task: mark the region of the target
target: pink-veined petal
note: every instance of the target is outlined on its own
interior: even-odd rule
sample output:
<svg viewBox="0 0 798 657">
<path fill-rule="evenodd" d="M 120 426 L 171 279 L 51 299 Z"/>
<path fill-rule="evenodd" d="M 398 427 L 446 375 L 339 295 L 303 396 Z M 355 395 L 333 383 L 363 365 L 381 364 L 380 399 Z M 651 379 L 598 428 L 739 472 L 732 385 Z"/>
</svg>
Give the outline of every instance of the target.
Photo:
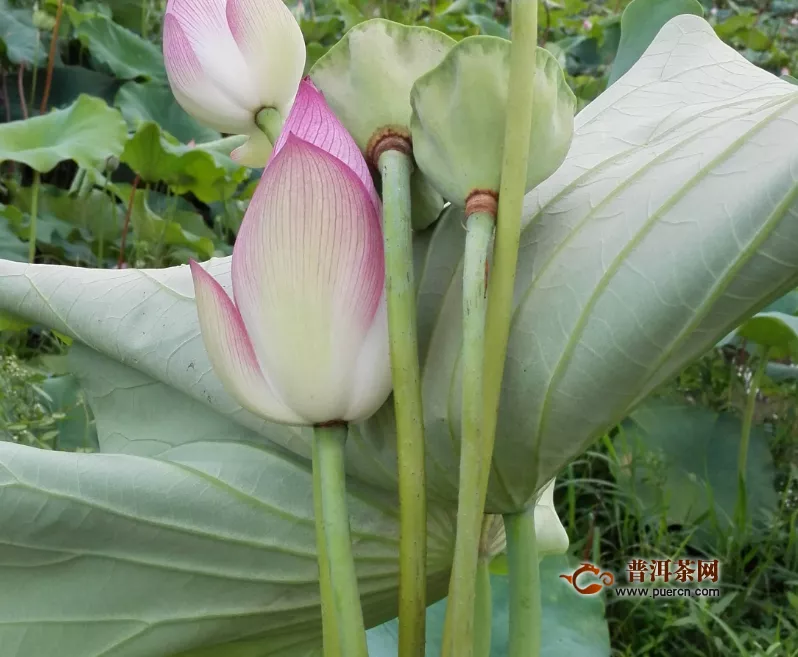
<svg viewBox="0 0 798 657">
<path fill-rule="evenodd" d="M 262 107 L 274 107 L 285 117 L 289 111 L 305 66 L 306 50 L 301 29 L 283 0 L 227 0 L 226 15 L 229 29 L 249 68 Z"/>
<path fill-rule="evenodd" d="M 246 142 L 239 147 L 233 150 L 230 155 L 233 160 L 242 165 L 253 168 L 265 168 L 272 150 L 272 145 L 267 136 L 261 130 L 256 130 L 250 134 Z"/>
<path fill-rule="evenodd" d="M 363 342 L 355 368 L 352 393 L 348 410 L 343 419 L 347 421 L 358 421 L 367 419 L 384 403 L 390 393 L 392 386 L 388 332 L 388 324 L 386 298 L 383 294 L 370 330 Z"/>
<path fill-rule="evenodd" d="M 375 319 L 384 288 L 383 245 L 379 218 L 363 183 L 341 160 L 293 135 L 268 165 L 247 211 L 234 247 L 232 273 L 235 299 L 261 365 L 285 403 L 302 416 L 318 423 L 345 418 L 350 407 L 358 358 Z"/>
<path fill-rule="evenodd" d="M 243 407 L 260 416 L 273 421 L 289 424 L 300 424 L 304 421 L 277 398 L 263 374 L 238 310 L 218 282 L 197 263 L 192 260 L 190 264 L 193 279 L 197 309 L 203 341 L 215 373 L 219 377 L 228 393 Z"/>
<path fill-rule="evenodd" d="M 249 111 L 233 103 L 228 95 L 218 89 L 214 81 L 206 76 L 196 55 L 177 18 L 167 12 L 164 19 L 163 46 L 165 66 L 172 91 L 180 106 L 201 122 L 222 132 L 243 132 L 251 129 L 254 125 L 253 117 Z"/>
<path fill-rule="evenodd" d="M 381 204 L 365 159 L 353 138 L 330 108 L 323 96 L 308 77 L 301 82 L 293 105 L 274 148 L 275 155 L 280 151 L 290 134 L 294 134 L 304 141 L 308 142 L 326 151 L 346 164 L 364 184 L 379 213 L 381 212 Z"/>
<path fill-rule="evenodd" d="M 255 113 L 261 106 L 256 87 L 256 83 L 227 23 L 225 0 L 171 0 L 166 13 L 177 19 L 204 72 L 205 76 L 213 80 L 217 89 L 228 98 L 229 102 L 249 111 L 253 124 Z"/>
</svg>

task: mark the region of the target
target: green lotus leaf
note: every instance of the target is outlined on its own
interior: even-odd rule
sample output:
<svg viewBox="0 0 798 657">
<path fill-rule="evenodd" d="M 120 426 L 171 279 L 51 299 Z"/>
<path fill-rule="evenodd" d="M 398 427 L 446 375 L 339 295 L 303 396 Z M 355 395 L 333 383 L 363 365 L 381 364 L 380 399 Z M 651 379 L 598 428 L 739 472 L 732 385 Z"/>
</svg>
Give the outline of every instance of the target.
<svg viewBox="0 0 798 657">
<path fill-rule="evenodd" d="M 667 522 L 698 529 L 697 536 L 705 541 L 711 538 L 713 529 L 727 531 L 734 526 L 738 495 L 737 461 L 742 430 L 740 417 L 727 413 L 716 413 L 704 407 L 691 406 L 682 400 L 651 399 L 640 406 L 623 422 L 623 429 L 614 441 L 618 457 L 618 479 L 633 499 L 638 501 L 646 515 L 653 520 L 665 517 Z M 770 513 L 776 511 L 779 497 L 773 485 L 775 473 L 766 434 L 761 427 L 753 427 L 748 454 L 746 477 L 746 491 L 749 520 L 755 528 L 763 529 Z"/>
<path fill-rule="evenodd" d="M 767 348 L 771 357 L 776 358 L 798 357 L 798 317 L 780 312 L 761 312 L 744 322 L 735 333 L 742 338 Z"/>
<path fill-rule="evenodd" d="M 520 511 L 560 469 L 632 410 L 636 404 L 752 314 L 798 285 L 798 224 L 792 218 L 798 210 L 798 89 L 751 64 L 719 40 L 705 20 L 681 15 L 668 23 L 633 69 L 576 117 L 574 141 L 562 167 L 526 197 L 513 316 L 488 504 L 489 513 Z M 244 411 L 231 399 L 212 371 L 200 335 L 189 269 L 101 271 L 0 261 L 0 310 L 47 325 L 227 416 L 230 420 L 305 458 L 309 457 L 309 436 L 285 432 Z M 452 504 L 457 499 L 460 401 L 462 211 L 448 210 L 430 233 L 418 235 L 417 293 L 429 494 L 432 502 Z M 394 416 L 390 401 L 373 418 L 351 428 L 347 449 L 347 471 L 354 480 L 394 493 L 397 481 Z M 227 257 L 205 265 L 230 291 L 230 261 Z"/>
<path fill-rule="evenodd" d="M 0 162 L 11 160 L 23 163 L 44 174 L 63 161 L 72 160 L 82 167 L 104 169 L 107 158 L 121 156 L 127 136 L 125 123 L 119 111 L 110 107 L 101 99 L 82 94 L 71 106 L 26 120 L 10 122 L 0 125 Z"/>
<path fill-rule="evenodd" d="M 445 199 L 462 206 L 474 190 L 499 192 L 504 147 L 511 45 L 508 40 L 487 36 L 476 36 L 464 39 L 452 48 L 440 64 L 416 80 L 411 93 L 412 118 L 411 123 L 414 156 L 420 169 Z M 526 182 L 527 192 L 551 175 L 561 164 L 568 150 L 573 132 L 573 117 L 576 101 L 554 57 L 546 50 L 538 47 L 537 51 L 529 161 Z"/>
<path fill-rule="evenodd" d="M 162 131 L 156 123 L 148 122 L 140 125 L 136 133 L 127 143 L 121 157 L 122 162 L 127 164 L 147 182 L 166 182 L 177 195 L 190 192 L 203 202 L 208 203 L 232 198 L 239 184 L 245 180 L 249 174 L 247 169 L 238 165 L 229 157 L 229 153 L 245 139 L 241 135 L 194 146 L 180 144 L 172 137 Z"/>
<path fill-rule="evenodd" d="M 545 657 L 608 657 L 611 653 L 609 632 L 604 613 L 604 602 L 601 596 L 579 596 L 559 576 L 564 573 L 572 573 L 580 564 L 571 557 L 560 556 L 544 558 L 540 565 L 542 614 L 541 629 L 541 654 Z M 490 654 L 496 657 L 509 655 L 509 578 L 504 574 L 492 573 L 490 577 L 492 604 L 492 620 Z M 367 635 L 370 657 L 395 657 L 398 649 L 398 622 L 394 620 L 369 631 Z M 426 655 L 440 656 L 447 600 L 443 600 L 428 607 Z"/>
<path fill-rule="evenodd" d="M 152 122 L 156 123 L 164 130 L 182 142 L 187 143 L 193 140 L 197 142 L 205 142 L 219 139 L 220 135 L 217 131 L 199 124 L 178 105 L 173 94 L 168 86 L 154 82 L 138 83 L 130 80 L 121 87 L 114 100 L 114 104 L 119 108 L 132 130 L 137 130 L 143 123 Z"/>
<path fill-rule="evenodd" d="M 37 66 L 43 65 L 47 63 L 50 39 L 49 35 L 43 34 L 39 37 L 42 41 L 37 41 L 37 30 L 32 21 L 33 13 L 31 8 L 11 8 L 6 0 L 0 0 L 0 56 L 13 64 L 18 65 L 22 63 Z"/>
<path fill-rule="evenodd" d="M 59 654 L 63 657 L 169 657 L 175 654 L 208 655 L 244 655 L 240 647 L 257 644 L 261 654 L 290 656 L 298 645 L 312 648 L 320 642 L 320 617 L 310 464 L 200 402 L 121 363 L 76 343 L 68 356 L 95 413 L 102 454 L 69 454 L 0 443 L 0 481 L 4 502 L 0 507 L 0 576 L 5 585 L 0 593 L 0 640 L 4 657 Z M 397 501 L 393 496 L 351 481 L 348 488 L 355 560 L 367 623 L 372 627 L 395 616 L 397 607 L 399 528 Z M 453 546 L 454 510 L 432 506 L 429 518 L 430 600 L 440 599 L 445 593 Z M 299 437 L 293 429 L 280 426 L 279 431 Z"/>
<path fill-rule="evenodd" d="M 166 82 L 166 73 L 160 49 L 154 44 L 116 23 L 108 17 L 97 14 L 76 21 L 75 34 L 81 42 L 89 51 L 93 59 L 118 78 L 126 80 L 140 78 Z"/>
<path fill-rule="evenodd" d="M 670 19 L 683 14 L 691 14 L 701 17 L 705 14 L 702 4 L 697 0 L 634 0 L 624 10 L 621 20 L 621 36 L 617 52 L 609 73 L 608 85 L 612 84 L 628 71 L 643 54 L 662 28 Z"/>
<path fill-rule="evenodd" d="M 408 26 L 381 19 L 374 19 L 356 25 L 311 68 L 310 75 L 313 81 L 323 92 L 328 103 L 364 152 L 375 134 L 386 128 L 397 129 L 409 136 L 411 115 L 410 92 L 415 80 L 438 64 L 455 43 L 453 39 L 435 30 L 419 26 Z M 414 197 L 413 224 L 416 229 L 423 229 L 436 220 L 443 207 L 443 201 L 417 171 L 410 180 Z"/>
</svg>

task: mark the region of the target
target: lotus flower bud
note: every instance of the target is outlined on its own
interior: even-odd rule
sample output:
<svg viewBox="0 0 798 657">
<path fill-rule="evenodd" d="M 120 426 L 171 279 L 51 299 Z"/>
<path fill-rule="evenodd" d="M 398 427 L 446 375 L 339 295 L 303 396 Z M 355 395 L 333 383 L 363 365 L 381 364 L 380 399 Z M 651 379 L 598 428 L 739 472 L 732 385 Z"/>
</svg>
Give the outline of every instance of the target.
<svg viewBox="0 0 798 657">
<path fill-rule="evenodd" d="M 391 387 L 386 310 L 384 294 L 385 272 L 379 201 L 361 152 L 311 83 L 303 82 L 282 134 L 245 215 L 233 252 L 231 271 L 234 301 L 198 263 L 191 264 L 202 336 L 212 364 L 227 390 L 242 406 L 266 419 L 287 424 L 316 424 L 337 420 L 350 421 L 368 418 L 385 402 Z"/>
<path fill-rule="evenodd" d="M 179 104 L 199 121 L 221 132 L 248 135 L 250 139 L 231 156 L 243 165 L 263 167 L 268 159 L 272 144 L 256 123 L 256 118 L 262 110 L 272 110 L 282 117 L 287 117 L 305 66 L 305 48 L 302 33 L 295 19 L 282 0 L 169 0 L 164 20 L 163 45 L 166 70 L 173 93 Z"/>
</svg>

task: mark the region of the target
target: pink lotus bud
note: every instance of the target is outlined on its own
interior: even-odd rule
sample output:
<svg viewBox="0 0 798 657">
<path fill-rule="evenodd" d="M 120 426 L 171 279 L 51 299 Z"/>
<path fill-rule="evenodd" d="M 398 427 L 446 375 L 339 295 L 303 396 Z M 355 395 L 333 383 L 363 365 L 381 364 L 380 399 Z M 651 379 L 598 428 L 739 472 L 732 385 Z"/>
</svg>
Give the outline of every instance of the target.
<svg viewBox="0 0 798 657">
<path fill-rule="evenodd" d="M 274 108 L 284 117 L 289 113 L 305 63 L 305 48 L 302 33 L 293 16 L 282 0 L 169 0 L 164 20 L 163 46 L 166 69 L 172 90 L 179 104 L 199 121 L 222 132 L 248 135 L 251 139 L 236 152 L 240 163 L 251 166 L 264 166 L 272 145 L 255 123 L 255 117 L 263 108 Z"/>
<path fill-rule="evenodd" d="M 233 300 L 198 263 L 191 263 L 202 336 L 215 371 L 231 395 L 246 409 L 273 421 L 291 424 L 314 424 L 337 420 L 360 420 L 372 415 L 386 400 L 391 386 L 384 284 L 385 276 L 379 201 L 362 154 L 313 85 L 304 82 L 245 216 L 232 255 Z"/>
<path fill-rule="evenodd" d="M 593 26 L 592 21 L 585 19 L 584 18 L 582 26 L 584 30 L 589 31 L 591 30 Z"/>
</svg>

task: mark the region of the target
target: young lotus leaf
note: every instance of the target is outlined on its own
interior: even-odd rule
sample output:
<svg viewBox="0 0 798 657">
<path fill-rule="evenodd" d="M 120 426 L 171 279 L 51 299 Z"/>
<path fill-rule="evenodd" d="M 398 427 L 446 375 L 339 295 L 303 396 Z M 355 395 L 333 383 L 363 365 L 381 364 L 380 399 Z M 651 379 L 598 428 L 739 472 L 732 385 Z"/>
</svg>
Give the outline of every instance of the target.
<svg viewBox="0 0 798 657">
<path fill-rule="evenodd" d="M 576 118 L 572 149 L 560 169 L 527 196 L 508 358 L 488 505 L 489 512 L 518 511 L 570 460 L 627 414 L 637 402 L 758 309 L 798 285 L 798 225 L 793 218 L 798 209 L 798 89 L 753 66 L 718 40 L 708 23 L 691 15 L 670 20 L 635 67 Z M 188 267 L 140 271 L 103 271 L 1 262 L 0 309 L 50 326 L 172 388 L 303 457 L 309 457 L 309 436 L 277 430 L 235 405 L 211 370 L 200 336 Z M 453 502 L 457 497 L 460 397 L 462 213 L 452 210 L 437 224 L 417 271 L 419 328 L 430 500 Z M 347 472 L 352 479 L 393 491 L 396 486 L 395 431 L 392 404 L 388 403 L 371 419 L 349 429 Z M 229 292 L 229 260 L 221 259 L 205 264 Z"/>
<path fill-rule="evenodd" d="M 475 190 L 499 192 L 503 156 L 509 78 L 510 42 L 497 37 L 478 36 L 464 39 L 450 51 L 439 65 L 418 79 L 411 92 L 412 117 L 411 124 L 414 156 L 419 167 L 442 196 L 453 203 L 464 206 L 469 195 Z M 526 190 L 530 190 L 551 175 L 561 164 L 568 150 L 573 132 L 573 117 L 576 101 L 554 57 L 546 50 L 538 47 L 537 51 L 529 163 L 527 171 Z"/>
<path fill-rule="evenodd" d="M 381 19 L 374 19 L 356 25 L 311 68 L 310 76 L 336 114 L 364 153 L 375 134 L 385 129 L 392 129 L 409 136 L 411 115 L 410 92 L 415 80 L 438 64 L 455 43 L 453 39 L 435 30 L 419 26 L 408 26 Z M 417 171 L 411 179 L 413 198 L 413 224 L 416 229 L 423 229 L 435 220 L 443 207 L 443 200 Z"/>
<path fill-rule="evenodd" d="M 110 107 L 101 99 L 82 94 L 71 106 L 23 121 L 16 121 L 0 125 L 0 163 L 9 160 L 21 162 L 42 173 L 47 173 L 63 160 L 74 160 L 80 167 L 104 169 L 108 157 L 121 155 L 127 136 L 125 123 L 119 111 Z"/>
</svg>

